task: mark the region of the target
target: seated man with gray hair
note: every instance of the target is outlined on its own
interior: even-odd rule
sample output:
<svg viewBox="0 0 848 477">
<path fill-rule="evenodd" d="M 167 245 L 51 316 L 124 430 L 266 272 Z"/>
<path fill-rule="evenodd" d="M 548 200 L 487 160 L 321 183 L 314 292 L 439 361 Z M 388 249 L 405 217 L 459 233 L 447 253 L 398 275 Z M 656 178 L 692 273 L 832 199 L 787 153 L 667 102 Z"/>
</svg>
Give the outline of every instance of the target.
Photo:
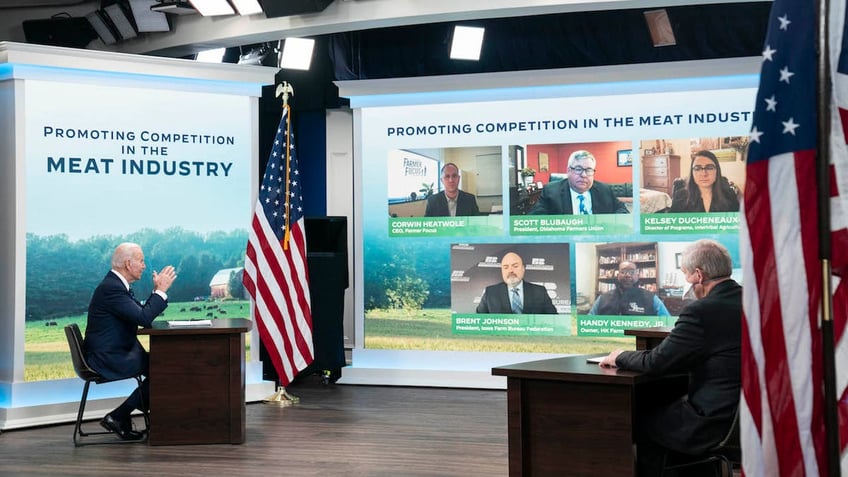
<svg viewBox="0 0 848 477">
<path fill-rule="evenodd" d="M 636 431 L 638 476 L 661 476 L 667 461 L 692 459 L 685 456 L 699 456 L 714 448 L 730 431 L 739 405 L 741 382 L 741 351 L 742 287 L 731 278 L 732 264 L 728 250 L 716 241 L 703 239 L 688 246 L 682 254 L 681 268 L 688 282 L 692 284 L 697 299 L 688 303 L 683 309 L 670 334 L 656 347 L 650 350 L 630 351 L 614 350 L 599 365 L 658 375 L 688 374 L 688 391 L 684 394 L 658 404 L 640 415 Z"/>
</svg>

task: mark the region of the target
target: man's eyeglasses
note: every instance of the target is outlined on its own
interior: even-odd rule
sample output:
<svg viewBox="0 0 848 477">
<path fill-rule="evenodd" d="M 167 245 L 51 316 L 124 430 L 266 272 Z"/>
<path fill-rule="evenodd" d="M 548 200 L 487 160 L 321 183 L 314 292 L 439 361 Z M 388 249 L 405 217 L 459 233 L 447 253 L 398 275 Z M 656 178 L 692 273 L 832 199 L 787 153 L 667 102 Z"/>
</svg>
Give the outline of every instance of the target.
<svg viewBox="0 0 848 477">
<path fill-rule="evenodd" d="M 619 271 L 619 274 L 624 275 L 635 275 L 637 274 L 637 270 L 633 269 L 624 269 Z"/>
<path fill-rule="evenodd" d="M 704 166 L 695 166 L 692 168 L 693 172 L 701 172 L 705 171 L 712 172 L 716 170 L 716 166 L 711 164 Z"/>
<path fill-rule="evenodd" d="M 570 167 L 569 167 L 569 169 L 578 175 L 580 175 L 593 176 L 595 172 L 595 168 Z"/>
</svg>

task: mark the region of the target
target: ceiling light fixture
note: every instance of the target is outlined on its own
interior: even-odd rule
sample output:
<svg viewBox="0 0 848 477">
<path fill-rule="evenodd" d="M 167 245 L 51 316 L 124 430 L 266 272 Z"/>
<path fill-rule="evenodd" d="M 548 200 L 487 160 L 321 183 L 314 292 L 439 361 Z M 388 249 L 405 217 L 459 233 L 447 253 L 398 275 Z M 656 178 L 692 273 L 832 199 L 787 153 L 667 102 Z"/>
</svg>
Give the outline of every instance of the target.
<svg viewBox="0 0 848 477">
<path fill-rule="evenodd" d="M 206 50 L 198 52 L 196 56 L 195 61 L 199 62 L 210 63 L 221 63 L 225 52 L 227 48 L 218 48 L 214 49 Z"/>
<path fill-rule="evenodd" d="M 131 17 L 132 15 L 127 7 L 119 3 L 115 3 L 104 6 L 102 11 L 108 16 L 108 19 L 117 31 L 120 36 L 120 39 L 125 40 L 137 37 L 137 32 L 132 22 Z"/>
<path fill-rule="evenodd" d="M 151 6 L 150 10 L 157 12 L 180 15 L 197 14 L 198 12 L 192 5 L 187 2 L 179 0 L 167 0 L 165 1 L 160 1 L 155 5 Z"/>
<path fill-rule="evenodd" d="M 676 38 L 666 9 L 660 9 L 656 10 L 646 11 L 643 14 L 647 24 L 654 47 L 668 46 L 672 46 L 676 45 Z"/>
<path fill-rule="evenodd" d="M 262 13 L 263 9 L 257 0 L 231 0 L 232 5 L 233 5 L 240 15 L 244 16 Z"/>
<path fill-rule="evenodd" d="M 152 7 L 159 3 L 155 0 L 129 0 L 132 15 L 135 21 L 138 32 L 165 32 L 170 31 L 170 26 L 167 17 L 164 13 L 152 10 Z"/>
<path fill-rule="evenodd" d="M 479 60 L 485 28 L 479 27 L 455 26 L 451 45 L 450 58 L 454 59 L 475 60 Z"/>
<path fill-rule="evenodd" d="M 113 33 L 103 17 L 100 10 L 96 10 L 86 15 L 85 17 L 103 43 L 107 45 L 115 44 L 117 41 L 117 37 L 115 33 Z"/>
<path fill-rule="evenodd" d="M 269 43 L 265 43 L 251 48 L 240 48 L 241 52 L 237 64 L 242 65 L 262 65 L 271 60 L 272 64 L 277 63 L 276 50 Z M 276 55 L 270 59 L 268 58 L 272 54 Z"/>
<path fill-rule="evenodd" d="M 303 70 L 309 70 L 315 39 L 291 38 L 285 39 L 283 50 L 280 61 L 280 68 Z"/>
<path fill-rule="evenodd" d="M 236 13 L 227 0 L 189 0 L 196 10 L 203 16 L 208 16 L 231 15 Z"/>
</svg>

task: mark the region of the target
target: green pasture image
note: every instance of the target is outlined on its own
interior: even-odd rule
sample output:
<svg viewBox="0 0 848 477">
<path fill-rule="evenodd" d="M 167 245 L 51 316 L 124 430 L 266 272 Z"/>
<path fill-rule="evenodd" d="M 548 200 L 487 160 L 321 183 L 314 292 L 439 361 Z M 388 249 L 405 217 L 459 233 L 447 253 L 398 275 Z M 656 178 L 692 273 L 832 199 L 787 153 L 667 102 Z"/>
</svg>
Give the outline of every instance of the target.
<svg viewBox="0 0 848 477">
<path fill-rule="evenodd" d="M 57 319 L 29 321 L 26 323 L 25 350 L 25 381 L 35 381 L 72 378 L 76 377 L 71 360 L 64 328 L 68 324 L 77 323 L 84 335 L 87 318 L 86 313 Z M 233 318 L 250 318 L 250 306 L 247 300 L 233 300 L 231 301 L 206 301 L 170 303 L 167 309 L 157 320 L 179 320 Z M 250 349 L 250 333 L 246 334 L 246 351 Z M 141 343 L 147 348 L 147 336 L 139 336 Z"/>
<path fill-rule="evenodd" d="M 573 325 L 572 336 L 548 336 L 538 337 L 516 336 L 473 336 L 453 334 L 451 326 L 451 314 L 449 309 L 424 309 L 408 311 L 399 309 L 372 309 L 365 314 L 365 348 L 372 349 L 503 352 L 584 354 L 609 352 L 614 349 L 636 349 L 633 337 L 578 337 Z"/>
</svg>

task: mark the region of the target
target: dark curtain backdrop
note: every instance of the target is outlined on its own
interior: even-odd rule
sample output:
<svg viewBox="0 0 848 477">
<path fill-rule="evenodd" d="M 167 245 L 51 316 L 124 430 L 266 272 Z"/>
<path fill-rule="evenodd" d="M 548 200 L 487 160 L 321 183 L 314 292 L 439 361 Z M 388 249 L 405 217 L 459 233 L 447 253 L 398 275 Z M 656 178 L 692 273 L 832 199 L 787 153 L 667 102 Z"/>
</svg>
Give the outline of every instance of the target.
<svg viewBox="0 0 848 477">
<path fill-rule="evenodd" d="M 771 2 L 670 7 L 666 9 L 677 41 L 675 46 L 654 47 L 643 14 L 646 9 L 588 12 L 431 24 L 339 33 L 328 36 L 330 60 L 336 80 L 370 79 L 580 67 L 753 56 L 761 54 Z M 484 43 L 479 62 L 451 60 L 448 55 L 452 31 L 454 24 L 486 27 Z"/>
<path fill-rule="evenodd" d="M 326 214 L 326 110 L 346 105 L 346 98 L 339 98 L 335 80 L 348 80 L 515 71 L 527 71 L 532 76 L 532 70 L 755 56 L 762 52 L 771 2 L 757 2 L 669 7 L 667 11 L 677 42 L 674 46 L 654 47 L 643 14 L 647 9 L 571 13 L 418 25 L 339 33 L 316 37 L 316 46 L 310 71 L 279 70 L 276 83 L 287 81 L 293 85 L 295 93 L 291 101 L 295 124 L 296 144 L 304 181 L 304 201 L 308 217 Z M 480 61 L 452 61 L 448 55 L 453 25 L 458 23 L 486 27 L 485 38 Z M 260 106 L 260 177 L 264 170 L 281 112 L 281 100 L 274 97 L 275 85 L 264 88 Z M 240 53 L 259 44 L 229 50 L 228 61 L 236 62 Z M 262 64 L 276 65 L 276 56 L 268 56 Z"/>
</svg>

